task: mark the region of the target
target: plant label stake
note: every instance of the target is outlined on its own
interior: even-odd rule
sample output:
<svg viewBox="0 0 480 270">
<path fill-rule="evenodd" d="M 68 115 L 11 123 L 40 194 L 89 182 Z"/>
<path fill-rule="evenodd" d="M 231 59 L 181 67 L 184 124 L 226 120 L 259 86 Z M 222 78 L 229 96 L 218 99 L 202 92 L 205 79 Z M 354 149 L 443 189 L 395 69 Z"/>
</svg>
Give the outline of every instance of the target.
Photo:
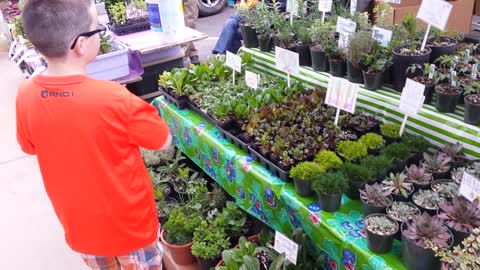
<svg viewBox="0 0 480 270">
<path fill-rule="evenodd" d="M 234 85 L 235 83 L 235 76 L 236 72 L 242 73 L 241 72 L 242 60 L 240 56 L 234 54 L 228 51 L 226 53 L 226 65 L 232 69 L 233 71 L 232 75 L 233 83 Z"/>
<path fill-rule="evenodd" d="M 338 17 L 337 19 L 336 32 L 341 33 L 355 33 L 357 25 L 356 22 L 352 21 L 352 20 L 341 17 Z"/>
<path fill-rule="evenodd" d="M 325 100 L 326 104 L 337 108 L 335 120 L 335 125 L 338 125 L 339 117 L 341 110 L 353 113 L 355 112 L 356 103 L 357 99 L 359 84 L 354 84 L 345 79 L 337 77 L 330 77 L 329 83 L 327 88 L 327 92 Z"/>
<path fill-rule="evenodd" d="M 318 8 L 321 13 L 322 11 L 322 23 L 326 22 L 325 21 L 325 16 L 326 12 L 330 12 L 332 7 L 332 0 L 319 0 L 319 3 Z"/>
<path fill-rule="evenodd" d="M 475 63 L 472 66 L 471 77 L 474 81 L 475 80 L 477 79 L 478 65 L 479 64 Z"/>
<path fill-rule="evenodd" d="M 402 94 L 400 100 L 400 109 L 405 115 L 403 119 L 399 134 L 401 136 L 403 135 L 406 124 L 409 116 L 415 116 L 423 105 L 425 98 L 424 93 L 425 89 L 425 85 L 414 81 L 410 79 L 407 79 L 405 87 L 403 89 Z"/>
<path fill-rule="evenodd" d="M 467 64 L 468 64 L 470 56 L 470 50 L 468 49 L 466 49 L 465 54 L 464 63 Z"/>
<path fill-rule="evenodd" d="M 428 24 L 427 29 L 422 42 L 421 50 L 424 51 L 431 27 L 432 26 L 441 30 L 444 30 L 453 6 L 449 3 L 443 0 L 423 0 L 417 14 L 417 18 L 422 20 Z"/>
<path fill-rule="evenodd" d="M 286 72 L 287 76 L 288 87 L 292 86 L 291 85 L 291 75 L 299 75 L 299 68 L 300 70 L 299 61 L 299 54 L 279 47 L 275 47 L 275 54 L 276 68 L 285 72 Z"/>
<path fill-rule="evenodd" d="M 259 75 L 253 72 L 246 70 L 245 73 L 245 79 L 247 86 L 248 86 L 254 89 L 257 89 L 259 84 L 260 78 L 259 80 Z"/>
<path fill-rule="evenodd" d="M 287 3 L 286 11 L 290 14 L 290 24 L 293 25 L 293 18 L 294 16 L 298 16 L 298 1 L 296 0 L 288 0 Z"/>
<path fill-rule="evenodd" d="M 452 79 L 451 80 L 451 85 L 452 87 L 456 87 L 457 85 L 457 80 L 456 82 L 455 78 L 457 75 L 456 71 L 452 71 L 451 74 Z"/>
<path fill-rule="evenodd" d="M 434 64 L 431 64 L 431 70 L 428 75 L 428 79 L 433 79 L 434 77 L 434 75 L 436 67 Z"/>
<path fill-rule="evenodd" d="M 374 26 L 372 30 L 372 35 L 373 39 L 374 39 L 380 42 L 380 43 L 383 47 L 387 47 L 390 42 L 392 38 L 392 31 L 382 28 L 375 26 Z"/>
<path fill-rule="evenodd" d="M 480 199 L 480 183 L 479 179 L 478 179 L 472 175 L 466 172 L 464 172 L 462 180 L 459 191 L 460 194 L 464 197 L 470 201 L 472 201 L 476 199 Z"/>
<path fill-rule="evenodd" d="M 289 238 L 277 231 L 276 231 L 275 235 L 274 248 L 279 254 L 285 253 L 285 258 L 293 264 L 296 265 L 298 252 L 298 244 L 291 240 Z"/>
<path fill-rule="evenodd" d="M 350 14 L 352 17 L 355 13 L 357 8 L 357 0 L 351 0 L 350 3 Z"/>
</svg>

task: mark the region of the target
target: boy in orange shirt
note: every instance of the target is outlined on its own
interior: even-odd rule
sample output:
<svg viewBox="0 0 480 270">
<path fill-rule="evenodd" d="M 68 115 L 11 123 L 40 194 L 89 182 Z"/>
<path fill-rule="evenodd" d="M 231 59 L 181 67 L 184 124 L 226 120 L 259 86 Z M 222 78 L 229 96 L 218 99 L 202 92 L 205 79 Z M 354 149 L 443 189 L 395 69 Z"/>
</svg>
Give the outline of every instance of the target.
<svg viewBox="0 0 480 270">
<path fill-rule="evenodd" d="M 85 66 L 96 58 L 99 47 L 99 34 L 105 33 L 105 27 L 99 26 L 95 7 L 90 0 L 28 0 L 23 11 L 23 21 L 25 33 L 31 42 L 47 59 L 48 68 L 43 74 L 22 83 L 19 88 L 16 101 L 17 119 L 17 139 L 24 152 L 37 156 L 44 184 L 55 211 L 64 228 L 67 244 L 80 254 L 91 269 L 158 270 L 162 265 L 162 250 L 158 240 L 159 226 L 151 181 L 139 151 L 139 146 L 151 149 L 167 149 L 171 143 L 168 127 L 159 116 L 155 108 L 132 94 L 125 87 L 113 82 L 95 80 L 86 76 Z"/>
</svg>

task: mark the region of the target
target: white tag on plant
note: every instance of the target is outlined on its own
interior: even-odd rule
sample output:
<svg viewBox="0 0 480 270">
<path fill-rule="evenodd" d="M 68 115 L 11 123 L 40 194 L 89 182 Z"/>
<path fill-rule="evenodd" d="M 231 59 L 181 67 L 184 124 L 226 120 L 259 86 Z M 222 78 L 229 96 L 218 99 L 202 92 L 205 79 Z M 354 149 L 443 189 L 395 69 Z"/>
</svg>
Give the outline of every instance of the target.
<svg viewBox="0 0 480 270">
<path fill-rule="evenodd" d="M 465 64 L 468 64 L 470 56 L 470 50 L 468 49 L 466 49 L 465 54 L 465 58 L 464 60 Z"/>
<path fill-rule="evenodd" d="M 350 0 L 350 15 L 352 16 L 356 13 L 357 7 L 357 0 Z"/>
<path fill-rule="evenodd" d="M 480 183 L 479 179 L 478 179 L 472 175 L 466 172 L 464 172 L 462 181 L 460 187 L 459 191 L 460 195 L 461 195 L 470 201 L 472 201 L 476 199 L 480 199 Z"/>
<path fill-rule="evenodd" d="M 18 44 L 16 40 L 13 40 L 13 41 L 10 46 L 9 50 L 8 55 L 10 58 L 13 56 L 15 49 L 17 45 Z"/>
<path fill-rule="evenodd" d="M 285 258 L 293 264 L 296 265 L 298 252 L 298 244 L 291 240 L 289 238 L 277 231 L 276 231 L 275 235 L 274 248 L 279 254 L 285 253 Z"/>
<path fill-rule="evenodd" d="M 260 82 L 259 75 L 253 72 L 247 70 L 246 72 L 245 70 L 245 78 L 247 86 L 248 86 L 254 89 L 257 89 Z"/>
<path fill-rule="evenodd" d="M 294 15 L 294 16 L 298 16 L 298 9 L 299 9 L 298 5 L 298 1 L 296 0 L 287 0 L 286 11 Z"/>
<path fill-rule="evenodd" d="M 358 84 L 352 83 L 345 79 L 337 77 L 331 77 L 329 81 L 325 102 L 328 105 L 333 106 L 347 112 L 354 113 L 355 111 L 358 92 Z"/>
<path fill-rule="evenodd" d="M 434 75 L 436 67 L 434 64 L 431 64 L 431 70 L 428 75 L 428 79 L 430 79 L 430 80 L 434 78 Z"/>
<path fill-rule="evenodd" d="M 319 0 L 319 5 L 318 7 L 319 11 L 324 12 L 330 12 L 332 7 L 332 0 Z"/>
<path fill-rule="evenodd" d="M 347 49 L 349 44 L 349 36 L 350 34 L 345 32 L 341 32 L 343 33 L 340 33 L 338 41 L 338 47 L 341 49 Z"/>
<path fill-rule="evenodd" d="M 242 61 L 241 57 L 228 51 L 226 53 L 226 65 L 231 68 L 235 71 L 240 73 L 241 71 Z"/>
<path fill-rule="evenodd" d="M 472 63 L 471 78 L 474 80 L 476 80 L 477 76 L 478 69 L 478 65 L 479 64 L 475 63 L 473 65 Z"/>
<path fill-rule="evenodd" d="M 443 0 L 422 0 L 419 10 L 417 14 L 417 18 L 422 20 L 427 23 L 441 30 L 444 30 L 447 23 L 453 6 L 449 3 Z"/>
<path fill-rule="evenodd" d="M 299 63 L 299 54 L 279 47 L 275 47 L 275 54 L 276 68 L 283 71 L 289 74 L 296 75 L 300 74 L 299 73 L 300 68 Z"/>
<path fill-rule="evenodd" d="M 352 21 L 352 20 L 341 17 L 338 17 L 337 19 L 336 32 L 341 33 L 354 33 L 356 30 L 356 26 L 357 28 L 356 22 Z"/>
<path fill-rule="evenodd" d="M 423 104 L 424 98 L 425 85 L 414 81 L 410 79 L 407 79 L 405 86 L 403 89 L 402 94 L 400 100 L 400 110 L 405 114 L 409 116 L 415 116 L 421 108 Z"/>
<path fill-rule="evenodd" d="M 373 28 L 372 35 L 373 39 L 377 40 L 383 47 L 387 47 L 390 42 L 392 38 L 392 31 L 382 28 L 375 26 Z"/>
</svg>

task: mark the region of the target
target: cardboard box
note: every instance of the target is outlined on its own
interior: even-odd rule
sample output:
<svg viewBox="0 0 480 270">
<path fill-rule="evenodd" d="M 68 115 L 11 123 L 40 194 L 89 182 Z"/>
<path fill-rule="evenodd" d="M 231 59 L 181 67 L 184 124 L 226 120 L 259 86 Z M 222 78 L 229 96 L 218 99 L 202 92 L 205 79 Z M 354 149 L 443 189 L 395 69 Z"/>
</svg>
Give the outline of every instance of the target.
<svg viewBox="0 0 480 270">
<path fill-rule="evenodd" d="M 480 16 L 480 0 L 475 0 L 475 12 L 474 14 L 478 16 Z"/>
<path fill-rule="evenodd" d="M 457 0 L 448 2 L 453 5 L 453 7 L 447 23 L 446 30 L 452 30 L 460 33 L 469 34 L 471 27 L 471 21 L 473 12 L 474 0 Z M 391 10 L 391 16 L 390 20 L 389 20 L 391 24 L 400 24 L 405 16 L 409 14 L 416 15 L 420 7 L 420 3 L 417 4 L 407 5 L 407 3 L 414 3 L 419 0 L 405 0 L 400 4 L 390 4 Z M 420 19 L 418 22 L 423 23 Z"/>
</svg>

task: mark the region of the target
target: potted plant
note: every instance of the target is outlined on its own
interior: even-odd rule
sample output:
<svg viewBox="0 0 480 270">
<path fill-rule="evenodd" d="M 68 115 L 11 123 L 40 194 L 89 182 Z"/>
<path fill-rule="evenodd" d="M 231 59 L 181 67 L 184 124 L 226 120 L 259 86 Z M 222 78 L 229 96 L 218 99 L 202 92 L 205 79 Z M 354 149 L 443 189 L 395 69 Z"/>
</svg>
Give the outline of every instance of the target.
<svg viewBox="0 0 480 270">
<path fill-rule="evenodd" d="M 405 170 L 406 180 L 414 185 L 416 190 L 424 189 L 428 189 L 428 188 L 433 180 L 433 175 L 425 170 L 422 166 L 418 166 L 414 164 L 412 164 Z"/>
<path fill-rule="evenodd" d="M 451 178 L 455 183 L 460 184 L 463 179 L 463 175 L 466 170 L 466 168 L 464 167 L 458 167 L 460 168 L 453 169 L 451 172 Z"/>
<path fill-rule="evenodd" d="M 454 236 L 454 245 L 458 245 L 472 233 L 475 228 L 480 228 L 480 217 L 479 200 L 477 199 L 472 202 L 470 202 L 462 197 L 454 197 L 451 202 L 441 204 L 438 213 L 438 217 L 442 219 L 452 232 Z"/>
<path fill-rule="evenodd" d="M 360 159 L 368 155 L 367 147 L 361 142 L 357 141 L 353 141 L 347 140 L 346 141 L 342 141 L 337 144 L 336 149 L 337 153 L 346 160 L 349 161 L 355 161 Z"/>
<path fill-rule="evenodd" d="M 297 41 L 296 44 L 296 51 L 299 55 L 299 64 L 302 66 L 312 66 L 310 51 L 310 46 L 312 43 L 312 39 L 311 32 L 307 29 L 310 25 L 310 21 L 304 19 L 296 22 L 294 28 Z"/>
<path fill-rule="evenodd" d="M 363 71 L 364 87 L 369 90 L 375 90 L 379 89 L 383 86 L 385 74 L 392 63 L 392 58 L 391 53 L 384 48 L 376 41 L 372 51 L 366 55 L 363 63 Z"/>
<path fill-rule="evenodd" d="M 445 202 L 446 201 L 444 197 L 443 197 L 437 193 L 431 190 L 420 190 L 416 192 L 412 195 L 412 200 L 415 204 L 422 212 L 426 212 L 430 214 L 431 215 L 435 215 L 438 209 L 439 209 L 439 205 Z"/>
<path fill-rule="evenodd" d="M 335 212 L 339 210 L 341 205 L 341 199 L 344 192 L 348 190 L 348 185 L 347 181 L 343 175 L 336 173 L 322 173 L 324 174 L 317 175 L 313 181 L 313 190 L 317 193 L 321 209 L 327 212 Z"/>
<path fill-rule="evenodd" d="M 425 97 L 424 104 L 428 104 L 431 103 L 435 88 L 436 84 L 438 84 L 440 79 L 436 70 L 434 64 L 425 63 L 423 67 L 417 64 L 414 64 L 407 69 L 407 74 L 413 74 L 409 77 L 413 80 L 424 85 L 425 85 L 424 95 Z"/>
<path fill-rule="evenodd" d="M 192 247 L 191 246 L 192 255 L 196 257 L 201 270 L 208 270 L 216 265 L 219 260 L 221 256 L 222 251 L 229 248 L 230 244 L 228 240 L 229 238 L 224 229 L 224 228 L 218 226 L 213 222 L 203 220 L 196 229 L 194 233 Z"/>
<path fill-rule="evenodd" d="M 431 185 L 431 189 L 436 192 L 441 196 L 449 200 L 455 197 L 459 194 L 459 190 L 460 186 L 452 180 L 448 179 L 440 179 L 440 180 L 433 181 Z"/>
<path fill-rule="evenodd" d="M 427 46 L 431 49 L 430 62 L 434 62 L 437 58 L 443 55 L 455 55 L 456 49 L 458 42 L 456 39 L 443 36 L 442 35 L 446 34 L 441 30 L 433 27 L 430 32 L 432 36 L 427 42 Z"/>
<path fill-rule="evenodd" d="M 326 54 L 329 60 L 330 73 L 332 76 L 339 77 L 344 77 L 347 71 L 347 67 L 345 59 L 346 57 L 344 49 L 338 47 L 337 41 L 333 40 L 334 41 L 329 41 L 324 47 L 325 54 Z"/>
<path fill-rule="evenodd" d="M 382 136 L 386 139 L 387 143 L 391 143 L 397 141 L 400 137 L 400 126 L 395 124 L 382 124 L 381 126 L 380 124 L 380 129 Z"/>
<path fill-rule="evenodd" d="M 378 154 L 379 150 L 385 146 L 385 140 L 379 135 L 375 133 L 368 133 L 360 137 L 359 141 L 364 144 L 367 148 L 369 152 L 369 154 L 373 155 L 374 154 Z"/>
<path fill-rule="evenodd" d="M 373 182 L 378 181 L 376 182 L 380 182 L 384 180 L 387 176 L 389 171 L 392 167 L 392 158 L 387 157 L 387 156 L 382 154 L 382 155 L 377 156 L 373 156 L 371 155 L 366 157 L 361 160 L 360 164 L 365 168 L 371 171 L 371 177 Z"/>
<path fill-rule="evenodd" d="M 432 173 L 434 179 L 447 179 L 449 175 L 451 167 L 450 162 L 451 162 L 451 158 L 441 152 L 437 152 L 437 153 L 431 155 L 427 153 L 424 153 L 423 156 L 424 158 L 422 162 L 421 161 L 422 165 L 426 170 L 426 171 Z"/>
<path fill-rule="evenodd" d="M 294 31 L 293 27 L 289 23 L 284 20 L 283 20 L 281 24 L 279 24 L 275 25 L 276 29 L 276 33 L 274 37 L 275 46 L 276 46 L 289 50 L 293 52 L 296 52 L 295 44 L 294 39 Z"/>
<path fill-rule="evenodd" d="M 411 164 L 419 164 L 419 163 L 423 157 L 423 152 L 429 151 L 427 150 L 432 147 L 432 144 L 426 139 L 422 136 L 410 134 L 405 134 L 402 138 L 402 143 L 407 146 L 407 148 L 413 150 L 410 152 L 414 153 L 414 155 L 408 163 Z"/>
<path fill-rule="evenodd" d="M 372 171 L 368 168 L 364 166 L 347 162 L 341 166 L 340 171 L 348 181 L 349 186 L 348 190 L 345 195 L 351 199 L 356 200 L 360 199 L 360 190 L 364 184 L 374 181 Z"/>
<path fill-rule="evenodd" d="M 474 81 L 468 85 L 465 91 L 466 97 L 465 95 L 464 101 L 465 105 L 464 122 L 473 125 L 480 125 L 480 92 L 479 94 L 480 87 L 480 83 Z"/>
<path fill-rule="evenodd" d="M 327 171 L 329 170 L 338 169 L 342 166 L 343 162 L 342 161 L 337 155 L 335 152 L 328 150 L 322 150 L 315 155 L 315 160 L 313 160 L 317 163 Z"/>
<path fill-rule="evenodd" d="M 295 189 L 298 195 L 302 197 L 309 197 L 312 193 L 312 180 L 318 175 L 325 172 L 325 168 L 317 163 L 313 162 L 302 162 L 293 167 L 290 171 L 290 177 L 294 179 Z"/>
<path fill-rule="evenodd" d="M 310 33 L 312 41 L 310 48 L 312 66 L 315 71 L 325 72 L 329 72 L 329 60 L 325 51 L 325 49 L 330 43 L 335 43 L 334 30 L 334 25 L 329 21 L 324 23 L 320 20 L 316 20 L 310 29 Z"/>
<path fill-rule="evenodd" d="M 407 165 L 407 161 L 412 157 L 412 153 L 408 146 L 404 143 L 392 143 L 394 144 L 387 145 L 382 151 L 382 155 L 386 156 L 388 158 L 393 162 L 390 166 L 392 172 L 402 172 Z"/>
<path fill-rule="evenodd" d="M 397 174 L 390 173 L 390 177 L 383 181 L 384 188 L 390 192 L 395 202 L 396 201 L 409 201 L 410 197 L 414 191 L 414 187 L 413 184 L 406 181 L 407 177 L 404 173 L 395 173 Z"/>
<path fill-rule="evenodd" d="M 247 5 L 236 4 L 235 8 L 240 18 L 240 30 L 242 34 L 244 46 L 247 48 L 255 48 L 259 46 L 259 42 L 257 39 L 257 34 L 256 27 L 258 26 L 257 21 L 257 15 L 256 11 L 250 10 Z"/>
<path fill-rule="evenodd" d="M 150 29 L 150 24 L 149 22 L 147 8 L 144 1 L 132 1 L 131 5 L 127 7 L 124 1 L 118 1 L 114 3 L 106 3 L 107 9 L 107 13 L 110 21 L 109 28 L 117 35 L 124 35 L 137 32 L 148 30 Z"/>
<path fill-rule="evenodd" d="M 441 264 L 438 258 L 435 258 L 433 251 L 427 245 L 427 241 L 430 241 L 443 248 L 450 248 L 453 244 L 453 235 L 443 223 L 443 222 L 439 217 L 433 216 L 433 217 L 426 213 L 421 214 L 423 215 L 417 215 L 410 220 L 405 222 L 401 225 L 402 241 L 402 246 L 401 250 L 403 262 L 408 269 L 415 269 L 430 270 L 440 269 Z"/>
<path fill-rule="evenodd" d="M 371 53 L 375 43 L 375 41 L 372 37 L 371 32 L 367 31 L 359 31 L 352 35 L 349 39 L 349 45 L 347 51 L 347 77 L 350 82 L 357 83 L 363 83 L 363 77 L 361 64 L 365 61 L 365 56 Z"/>
<path fill-rule="evenodd" d="M 395 234 L 399 231 L 399 225 L 395 220 L 384 214 L 371 214 L 364 218 L 364 223 L 366 230 L 368 248 L 373 252 L 379 254 L 384 254 L 390 252 L 392 248 Z"/>
<path fill-rule="evenodd" d="M 452 169 L 454 169 L 460 167 L 465 167 L 466 165 L 467 159 L 465 155 L 463 153 L 463 144 L 459 142 L 455 143 L 456 144 L 447 143 L 439 150 L 446 155 L 451 158 Z"/>
<path fill-rule="evenodd" d="M 188 104 L 188 96 L 193 92 L 193 88 L 189 81 L 189 71 L 186 69 L 173 68 L 170 72 L 165 71 L 160 75 L 158 83 L 159 89 L 165 97 L 179 107 L 179 109 L 184 109 Z"/>
<path fill-rule="evenodd" d="M 417 64 L 422 65 L 429 62 L 430 59 L 431 49 L 427 47 L 422 51 L 420 47 L 420 43 L 417 39 L 417 24 L 415 16 L 411 15 L 408 15 L 403 18 L 402 25 L 404 29 L 408 34 L 408 38 L 406 41 L 407 45 L 400 46 L 393 49 L 393 72 L 394 76 L 393 81 L 393 85 L 394 89 L 401 92 L 402 91 L 406 81 L 406 70 L 413 64 Z"/>
<path fill-rule="evenodd" d="M 386 208 L 386 212 L 388 216 L 398 222 L 398 224 L 402 224 L 402 223 L 411 219 L 415 216 L 421 214 L 420 210 L 413 204 L 409 202 L 393 202 Z M 395 237 L 397 240 L 401 240 L 401 234 L 400 230 L 396 233 Z"/>
<path fill-rule="evenodd" d="M 440 75 L 439 74 L 440 78 L 445 78 L 448 82 L 439 84 L 435 86 L 436 102 L 435 106 L 438 111 L 442 112 L 451 113 L 455 112 L 456 107 L 459 100 L 462 94 L 463 90 L 460 84 L 459 79 L 456 74 L 456 72 L 452 72 L 447 75 Z"/>
<path fill-rule="evenodd" d="M 480 269 L 480 262 L 478 259 L 480 255 L 480 249 L 478 248 L 480 245 L 480 228 L 473 229 L 473 234 L 466 239 L 459 245 L 456 246 L 451 250 L 447 248 L 442 248 L 437 245 L 427 241 L 428 246 L 434 251 L 436 257 L 440 259 L 442 263 L 442 270 L 472 269 Z"/>
<path fill-rule="evenodd" d="M 354 131 L 357 135 L 359 137 L 365 134 L 370 132 L 377 133 L 379 132 L 379 122 L 374 115 L 369 115 L 365 113 L 360 112 L 349 119 L 348 123 L 345 124 L 345 127 Z"/>
<path fill-rule="evenodd" d="M 393 202 L 393 198 L 388 190 L 384 189 L 383 184 L 375 183 L 371 185 L 366 184 L 364 190 L 360 190 L 360 196 L 362 201 L 362 205 L 363 213 L 364 217 L 376 213 L 383 213 L 388 205 Z"/>
</svg>

